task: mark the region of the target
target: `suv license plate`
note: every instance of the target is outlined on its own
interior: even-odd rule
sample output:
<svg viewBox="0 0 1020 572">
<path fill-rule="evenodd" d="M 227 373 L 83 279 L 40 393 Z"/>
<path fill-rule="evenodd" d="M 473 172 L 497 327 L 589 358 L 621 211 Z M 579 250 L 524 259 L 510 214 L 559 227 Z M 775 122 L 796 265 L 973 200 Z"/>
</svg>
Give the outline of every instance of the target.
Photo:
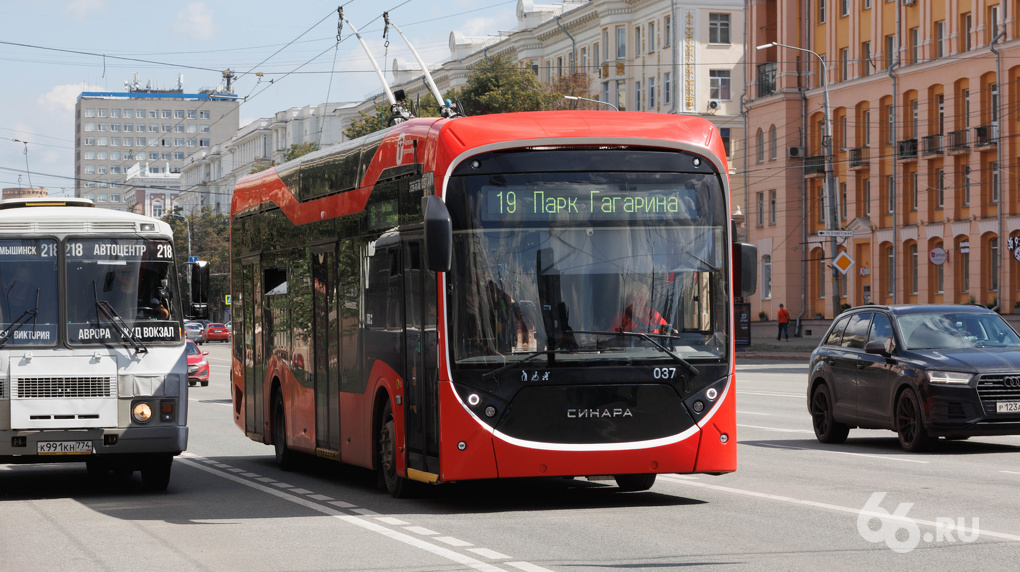
<svg viewBox="0 0 1020 572">
<path fill-rule="evenodd" d="M 93 445 L 92 441 L 43 441 L 37 443 L 37 454 L 42 455 L 87 455 L 93 453 Z"/>
<path fill-rule="evenodd" d="M 1015 401 L 1003 402 L 1001 401 L 996 403 L 996 413 L 1020 413 L 1020 401 Z"/>
</svg>

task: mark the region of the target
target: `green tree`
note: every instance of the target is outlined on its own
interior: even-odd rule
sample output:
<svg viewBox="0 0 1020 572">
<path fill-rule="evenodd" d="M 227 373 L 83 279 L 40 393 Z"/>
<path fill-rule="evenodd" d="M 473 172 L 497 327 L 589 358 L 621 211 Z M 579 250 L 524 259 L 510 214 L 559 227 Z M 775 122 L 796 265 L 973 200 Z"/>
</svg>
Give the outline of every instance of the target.
<svg viewBox="0 0 1020 572">
<path fill-rule="evenodd" d="M 536 111 L 549 109 L 561 96 L 541 84 L 531 70 L 505 56 L 487 57 L 477 64 L 469 75 L 466 84 L 459 97 L 464 107 L 462 111 L 470 115 L 478 115 L 527 111 Z"/>
<path fill-rule="evenodd" d="M 191 255 L 208 262 L 210 270 L 210 287 L 209 298 L 210 320 L 217 321 L 223 319 L 226 311 L 225 295 L 229 293 L 230 272 L 229 227 L 229 216 L 207 207 L 189 216 L 179 213 L 169 214 L 162 219 L 172 226 L 174 234 L 174 246 L 177 256 L 179 285 L 182 293 L 182 302 L 187 306 L 191 300 L 188 290 L 190 267 L 187 263 L 189 248 L 189 224 L 190 226 L 190 249 Z"/>
<path fill-rule="evenodd" d="M 376 103 L 374 106 L 374 114 L 367 113 L 363 110 L 359 110 L 359 117 L 353 120 L 349 126 L 343 130 L 344 135 L 349 139 L 354 139 L 384 129 L 389 126 L 392 118 L 392 112 L 389 105 L 385 103 Z"/>
<path fill-rule="evenodd" d="M 299 144 L 293 144 L 284 152 L 283 161 L 287 162 L 312 152 L 319 150 L 319 145 L 316 143 L 306 142 Z"/>
</svg>

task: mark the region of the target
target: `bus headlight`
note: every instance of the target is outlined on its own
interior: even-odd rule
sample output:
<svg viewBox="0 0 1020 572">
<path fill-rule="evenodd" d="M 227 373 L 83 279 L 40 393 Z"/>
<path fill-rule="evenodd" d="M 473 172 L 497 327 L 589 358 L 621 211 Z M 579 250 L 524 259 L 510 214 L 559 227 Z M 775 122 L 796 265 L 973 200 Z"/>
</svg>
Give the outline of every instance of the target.
<svg viewBox="0 0 1020 572">
<path fill-rule="evenodd" d="M 152 410 L 150 406 L 147 402 L 142 401 L 135 403 L 132 409 L 132 416 L 135 422 L 143 424 L 148 422 L 152 416 Z"/>
</svg>

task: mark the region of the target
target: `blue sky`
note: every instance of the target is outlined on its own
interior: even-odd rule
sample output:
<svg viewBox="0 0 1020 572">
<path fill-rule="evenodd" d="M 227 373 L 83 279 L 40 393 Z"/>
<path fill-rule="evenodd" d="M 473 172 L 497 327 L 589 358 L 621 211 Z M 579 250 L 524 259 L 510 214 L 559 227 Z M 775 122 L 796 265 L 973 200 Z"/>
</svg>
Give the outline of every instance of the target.
<svg viewBox="0 0 1020 572">
<path fill-rule="evenodd" d="M 186 93 L 218 85 L 222 79 L 218 70 L 229 68 L 238 76 L 233 91 L 247 100 L 240 105 L 241 124 L 290 108 L 329 101 L 360 101 L 382 89 L 362 48 L 345 24 L 337 51 L 337 6 L 343 4 L 345 17 L 358 28 L 380 66 L 386 71 L 394 58 L 414 60 L 400 36 L 391 30 L 388 49 L 384 44 L 382 12 L 388 10 L 392 21 L 405 33 L 427 63 L 440 63 L 449 57 L 448 40 L 452 30 L 482 37 L 515 28 L 516 0 L 402 0 L 327 2 L 320 0 L 192 0 L 167 2 L 112 0 L 2 0 L 0 18 L 4 25 L 0 50 L 0 187 L 23 186 L 46 186 L 54 194 L 73 194 L 74 103 L 81 91 L 123 91 L 136 72 L 140 82 L 171 88 L 182 73 Z M 263 72 L 261 84 L 255 72 Z"/>
</svg>

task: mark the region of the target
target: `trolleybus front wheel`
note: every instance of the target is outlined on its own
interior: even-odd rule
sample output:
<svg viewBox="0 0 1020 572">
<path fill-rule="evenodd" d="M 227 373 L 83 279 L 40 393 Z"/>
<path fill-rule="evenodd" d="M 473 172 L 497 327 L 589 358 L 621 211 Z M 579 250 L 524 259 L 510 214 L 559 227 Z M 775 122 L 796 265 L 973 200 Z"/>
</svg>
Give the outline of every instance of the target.
<svg viewBox="0 0 1020 572">
<path fill-rule="evenodd" d="M 650 489 L 654 484 L 657 475 L 653 472 L 648 474 L 627 474 L 615 475 L 614 478 L 620 490 L 625 492 L 642 491 Z"/>
<path fill-rule="evenodd" d="M 394 498 L 405 498 L 410 495 L 411 483 L 397 474 L 397 457 L 395 424 L 391 405 L 387 399 L 379 419 L 378 434 L 377 469 L 379 476 L 379 482 Z"/>
</svg>

